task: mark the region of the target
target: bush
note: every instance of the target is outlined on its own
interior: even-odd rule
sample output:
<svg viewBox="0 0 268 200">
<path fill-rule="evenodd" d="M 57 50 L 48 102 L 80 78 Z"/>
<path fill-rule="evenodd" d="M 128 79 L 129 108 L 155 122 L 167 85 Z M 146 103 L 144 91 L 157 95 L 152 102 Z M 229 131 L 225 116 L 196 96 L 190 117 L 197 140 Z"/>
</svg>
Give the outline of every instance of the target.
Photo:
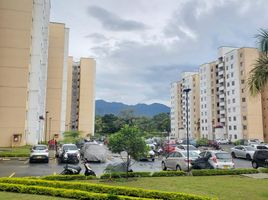
<svg viewBox="0 0 268 200">
<path fill-rule="evenodd" d="M 137 198 L 120 196 L 106 194 L 102 194 L 89 192 L 71 189 L 61 189 L 48 187 L 36 186 L 30 186 L 26 185 L 14 184 L 0 183 L 0 191 L 12 192 L 23 193 L 39 195 L 46 195 L 60 197 L 66 198 L 81 199 L 94 199 L 99 200 L 108 199 L 106 200 L 113 199 L 135 199 Z"/>
<path fill-rule="evenodd" d="M 192 170 L 192 175 L 195 176 L 203 176 L 220 175 L 232 175 L 247 174 L 258 173 L 258 170 L 254 169 L 204 169 L 202 170 Z"/>
<path fill-rule="evenodd" d="M 268 173 L 268 168 L 260 168 L 257 170 L 261 173 Z"/>
<path fill-rule="evenodd" d="M 234 142 L 233 143 L 235 146 L 240 145 L 241 145 L 241 140 L 237 140 Z"/>
<path fill-rule="evenodd" d="M 46 180 L 57 180 L 61 181 L 74 180 L 88 180 L 97 179 L 97 177 L 93 176 L 77 175 L 50 175 L 48 176 L 44 176 L 39 178 L 39 179 Z"/>
<path fill-rule="evenodd" d="M 197 146 L 208 146 L 209 142 L 207 138 L 200 138 L 202 139 L 198 139 L 196 142 Z"/>
<path fill-rule="evenodd" d="M 152 175 L 152 177 L 164 177 L 179 176 L 183 176 L 187 174 L 183 171 L 162 171 L 160 172 L 154 172 Z"/>
<path fill-rule="evenodd" d="M 5 152 L 1 152 L 0 155 L 0 157 L 5 157 L 3 158 L 8 157 L 28 157 L 31 155 L 28 153 L 15 153 Z"/>
<path fill-rule="evenodd" d="M 126 178 L 127 174 L 124 172 L 115 172 L 111 173 L 107 173 L 100 176 L 102 177 L 99 178 L 103 179 L 118 178 Z M 129 172 L 128 175 L 128 177 L 149 177 L 151 176 L 151 172 Z"/>
<path fill-rule="evenodd" d="M 34 179 L 14 178 L 0 178 L 0 183 L 20 184 L 30 186 L 28 185 L 37 186 L 57 188 L 61 188 L 70 190 L 71 189 L 76 188 L 76 191 L 88 191 L 92 193 L 103 193 L 113 195 L 119 195 L 135 197 L 143 198 L 162 199 L 168 200 L 171 199 L 196 200 L 208 200 L 212 198 L 205 197 L 201 197 L 196 195 L 180 193 L 170 192 L 165 192 L 150 190 L 141 189 L 135 188 L 131 188 L 115 186 L 110 186 L 98 184 L 86 183 L 71 182 L 53 181 L 38 180 Z"/>
</svg>

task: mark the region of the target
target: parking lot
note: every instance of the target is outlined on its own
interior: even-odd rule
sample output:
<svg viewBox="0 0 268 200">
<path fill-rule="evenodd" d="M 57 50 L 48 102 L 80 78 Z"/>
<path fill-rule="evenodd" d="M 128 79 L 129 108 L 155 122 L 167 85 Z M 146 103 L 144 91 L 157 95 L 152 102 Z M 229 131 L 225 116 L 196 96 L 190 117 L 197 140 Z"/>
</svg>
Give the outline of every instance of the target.
<svg viewBox="0 0 268 200">
<path fill-rule="evenodd" d="M 15 160 L 4 160 L 0 161 L 0 177 L 5 176 L 21 177 L 24 176 L 42 176 L 47 175 L 58 174 L 62 171 L 65 164 L 58 164 L 57 159 L 50 159 L 49 164 L 43 163 L 34 163 L 30 164 L 28 160 L 21 160 L 23 161 Z M 148 171 L 150 172 L 161 171 L 161 158 L 155 160 L 155 162 L 147 162 L 149 161 L 141 162 L 135 162 L 131 168 L 135 171 Z M 98 176 L 104 173 L 104 170 L 109 163 L 120 162 L 122 158 L 116 157 L 110 157 L 106 163 L 92 163 L 90 164 L 93 170 Z M 250 161 L 243 159 L 234 159 L 236 169 L 237 168 L 252 168 Z M 85 173 L 84 172 L 84 165 L 80 162 L 79 164 L 82 169 L 81 174 Z"/>
</svg>

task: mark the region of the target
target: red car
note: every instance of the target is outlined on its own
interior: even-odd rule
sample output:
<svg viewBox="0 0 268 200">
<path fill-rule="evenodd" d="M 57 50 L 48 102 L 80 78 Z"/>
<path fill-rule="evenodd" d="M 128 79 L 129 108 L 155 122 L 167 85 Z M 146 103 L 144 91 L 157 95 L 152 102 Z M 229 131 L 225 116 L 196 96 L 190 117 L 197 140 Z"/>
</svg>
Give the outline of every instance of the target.
<svg viewBox="0 0 268 200">
<path fill-rule="evenodd" d="M 176 144 L 166 144 L 164 147 L 164 151 L 165 153 L 169 153 L 175 151 L 175 148 Z"/>
</svg>

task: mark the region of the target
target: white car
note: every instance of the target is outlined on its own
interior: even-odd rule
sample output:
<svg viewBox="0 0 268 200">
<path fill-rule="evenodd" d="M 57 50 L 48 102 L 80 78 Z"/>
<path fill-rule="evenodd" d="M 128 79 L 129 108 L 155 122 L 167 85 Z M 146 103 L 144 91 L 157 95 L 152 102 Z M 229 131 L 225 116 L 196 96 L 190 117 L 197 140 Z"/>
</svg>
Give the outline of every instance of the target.
<svg viewBox="0 0 268 200">
<path fill-rule="evenodd" d="M 45 145 L 35 145 L 31 150 L 29 161 L 29 163 L 33 163 L 35 161 L 43 161 L 47 163 L 49 162 L 49 151 L 47 146 Z"/>
<path fill-rule="evenodd" d="M 221 138 L 222 139 L 218 139 L 216 140 L 217 144 L 228 144 L 231 142 L 227 139 Z"/>
<path fill-rule="evenodd" d="M 199 155 L 195 152 L 193 151 L 189 151 L 189 161 L 187 159 L 187 151 L 177 151 L 170 153 L 164 160 L 163 158 L 162 165 L 162 169 L 165 170 L 169 169 L 174 170 L 180 170 L 187 171 L 188 167 L 188 162 L 189 162 L 189 166 L 191 169 L 191 162 L 198 158 Z"/>
<path fill-rule="evenodd" d="M 58 161 L 61 162 L 65 162 L 69 163 L 70 162 L 75 163 L 79 163 L 80 155 L 80 148 L 79 150 L 75 144 L 63 144 L 61 148 L 59 149 L 58 156 Z"/>
<path fill-rule="evenodd" d="M 231 149 L 231 154 L 233 158 L 245 158 L 249 160 L 251 160 L 252 159 L 254 154 L 256 150 L 254 147 L 250 146 L 249 146 L 240 145 L 236 146 L 232 148 Z"/>
<path fill-rule="evenodd" d="M 228 152 L 217 150 L 208 150 L 203 152 L 198 156 L 200 156 L 199 158 L 195 160 L 193 168 L 198 169 L 204 169 L 208 168 L 219 169 L 231 169 L 235 167 L 234 164 L 233 160 L 231 156 Z"/>
<path fill-rule="evenodd" d="M 177 145 L 179 146 L 175 147 L 175 150 L 178 151 L 187 151 L 187 145 Z M 189 146 L 189 151 L 193 151 L 197 153 L 198 154 L 200 154 L 202 152 L 195 147 L 196 146 L 190 145 Z"/>
</svg>

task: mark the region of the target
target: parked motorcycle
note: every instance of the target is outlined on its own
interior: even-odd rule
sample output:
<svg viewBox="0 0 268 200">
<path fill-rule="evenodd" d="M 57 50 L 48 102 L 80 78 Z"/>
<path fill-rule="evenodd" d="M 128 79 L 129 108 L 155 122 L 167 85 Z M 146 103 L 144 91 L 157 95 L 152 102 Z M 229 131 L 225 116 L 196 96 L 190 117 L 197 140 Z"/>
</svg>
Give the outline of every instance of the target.
<svg viewBox="0 0 268 200">
<path fill-rule="evenodd" d="M 81 170 L 82 170 L 80 166 L 76 165 L 71 165 L 67 163 L 64 167 L 64 170 L 59 174 L 64 175 L 71 175 L 80 174 Z M 95 172 L 92 169 L 89 164 L 89 161 L 85 159 L 84 158 L 83 163 L 85 168 L 85 172 L 84 175 L 87 176 L 96 176 Z"/>
</svg>

